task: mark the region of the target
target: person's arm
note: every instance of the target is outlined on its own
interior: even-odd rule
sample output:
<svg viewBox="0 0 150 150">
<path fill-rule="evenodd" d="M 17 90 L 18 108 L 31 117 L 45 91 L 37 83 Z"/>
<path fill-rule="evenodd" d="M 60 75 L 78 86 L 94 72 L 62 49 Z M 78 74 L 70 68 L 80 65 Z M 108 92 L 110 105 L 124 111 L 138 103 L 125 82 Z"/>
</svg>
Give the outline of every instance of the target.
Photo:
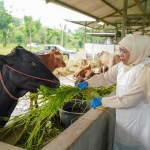
<svg viewBox="0 0 150 150">
<path fill-rule="evenodd" d="M 117 79 L 118 70 L 118 66 L 119 64 L 116 65 L 110 68 L 107 72 L 99 74 L 97 74 L 92 77 L 88 80 L 85 81 L 88 83 L 88 86 L 95 87 L 105 86 L 106 87 L 110 86 L 116 83 Z"/>
<path fill-rule="evenodd" d="M 129 108 L 137 106 L 142 100 L 146 98 L 145 95 L 144 91 L 142 89 L 139 85 L 138 83 L 135 83 L 128 92 L 124 95 L 120 97 L 116 95 L 108 97 L 103 97 L 101 101 L 102 105 L 105 107 L 116 108 Z"/>
<path fill-rule="evenodd" d="M 147 69 L 148 68 L 144 67 L 139 74 L 137 78 L 130 88 L 127 93 L 120 97 L 116 95 L 108 97 L 103 97 L 101 100 L 102 104 L 104 107 L 117 108 L 129 108 L 137 106 L 142 100 L 144 103 L 148 103 L 147 98 Z"/>
</svg>

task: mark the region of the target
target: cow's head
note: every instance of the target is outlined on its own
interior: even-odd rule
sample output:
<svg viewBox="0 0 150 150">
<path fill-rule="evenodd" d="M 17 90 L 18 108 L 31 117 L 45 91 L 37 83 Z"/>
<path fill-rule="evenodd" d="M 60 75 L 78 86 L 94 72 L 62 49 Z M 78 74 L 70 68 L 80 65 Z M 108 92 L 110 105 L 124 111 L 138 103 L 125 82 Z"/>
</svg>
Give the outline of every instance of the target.
<svg viewBox="0 0 150 150">
<path fill-rule="evenodd" d="M 66 64 L 63 60 L 63 54 L 58 50 L 53 49 L 53 51 L 52 49 L 50 53 L 52 53 L 52 55 L 53 55 L 55 59 L 54 58 L 56 65 L 57 68 L 63 67 L 66 67 Z"/>
<path fill-rule="evenodd" d="M 75 84 L 82 82 L 86 79 L 88 79 L 94 75 L 95 74 L 93 70 L 91 68 L 90 64 L 87 65 L 83 66 L 85 65 L 81 66 L 80 66 L 79 70 L 76 71 L 74 76 L 75 78 Z"/>
<path fill-rule="evenodd" d="M 88 61 L 85 59 L 84 58 L 81 62 L 80 66 L 85 66 L 89 65 Z"/>
<path fill-rule="evenodd" d="M 38 56 L 49 70 L 51 70 L 52 73 L 56 68 L 65 67 L 66 67 L 66 64 L 63 60 L 63 56 L 60 52 L 60 51 L 54 49 L 50 51 L 50 53 L 43 55 L 38 55 Z"/>
<path fill-rule="evenodd" d="M 89 79 L 96 74 L 94 72 L 92 69 L 90 69 L 86 71 L 85 76 L 88 80 Z"/>
<path fill-rule="evenodd" d="M 80 71 L 80 73 L 76 76 L 75 77 L 75 84 L 77 84 L 86 80 L 86 79 L 90 79 L 91 77 L 95 75 L 94 71 L 91 69 L 87 70 L 84 70 Z"/>
<path fill-rule="evenodd" d="M 60 83 L 58 78 L 53 75 L 52 73 L 42 62 L 36 55 L 26 50 L 22 47 L 21 46 L 17 46 L 17 47 L 13 49 L 11 53 L 5 56 L 1 56 L 2 60 L 0 64 L 1 64 L 1 66 L 3 61 L 2 73 L 3 75 L 9 73 L 9 82 L 14 83 L 12 84 L 16 86 L 16 88 L 24 90 L 25 94 L 28 91 L 32 92 L 36 92 L 40 85 L 44 85 L 50 88 L 54 88 L 59 87 Z"/>
</svg>

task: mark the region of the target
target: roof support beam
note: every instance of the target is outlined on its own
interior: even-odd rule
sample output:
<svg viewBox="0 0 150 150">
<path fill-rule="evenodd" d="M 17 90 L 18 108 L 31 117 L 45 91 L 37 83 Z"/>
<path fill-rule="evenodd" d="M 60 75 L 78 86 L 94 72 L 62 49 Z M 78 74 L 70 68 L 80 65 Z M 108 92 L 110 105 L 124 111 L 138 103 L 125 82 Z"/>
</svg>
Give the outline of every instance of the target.
<svg viewBox="0 0 150 150">
<path fill-rule="evenodd" d="M 123 9 L 123 13 L 122 24 L 122 28 L 121 39 L 125 37 L 126 26 L 127 18 L 127 12 L 128 0 L 124 0 Z"/>
<path fill-rule="evenodd" d="M 143 14 L 128 14 L 128 17 L 137 18 L 146 16 Z M 121 17 L 121 15 L 113 15 L 110 17 Z M 146 15 L 149 17 L 150 17 L 150 14 Z"/>
<path fill-rule="evenodd" d="M 57 0 L 46 0 L 53 3 L 60 4 L 60 5 L 70 9 L 77 12 L 85 15 L 95 19 L 96 20 L 102 21 L 103 22 L 107 24 L 111 24 L 112 26 L 116 26 L 114 25 L 116 24 L 108 22 L 102 19 L 100 19 L 90 14 L 80 10 L 76 8 L 61 1 Z"/>
<path fill-rule="evenodd" d="M 123 11 L 123 9 L 121 9 L 115 12 L 105 16 L 105 17 L 100 18 L 100 19 L 104 19 L 108 17 L 110 17 L 116 14 L 117 13 L 119 13 Z M 131 8 L 137 5 L 135 4 L 128 6 L 127 9 Z M 146 1 L 144 0 L 140 2 L 140 4 Z"/>
<path fill-rule="evenodd" d="M 117 11 L 119 10 L 117 9 L 109 3 L 107 1 L 103 0 L 102 0 L 105 4 L 114 9 L 114 10 L 122 15 L 121 11 Z"/>
<path fill-rule="evenodd" d="M 148 21 L 150 25 L 150 21 L 145 12 L 142 8 L 139 2 L 137 1 L 139 0 L 134 0 L 137 5 L 141 11 Z"/>
<path fill-rule="evenodd" d="M 145 30 L 144 32 L 145 20 L 146 18 L 144 16 L 143 20 L 142 33 L 143 36 L 144 34 Z M 146 10 L 147 6 L 146 8 L 147 4 L 147 2 L 146 0 L 144 7 L 145 12 Z"/>
</svg>

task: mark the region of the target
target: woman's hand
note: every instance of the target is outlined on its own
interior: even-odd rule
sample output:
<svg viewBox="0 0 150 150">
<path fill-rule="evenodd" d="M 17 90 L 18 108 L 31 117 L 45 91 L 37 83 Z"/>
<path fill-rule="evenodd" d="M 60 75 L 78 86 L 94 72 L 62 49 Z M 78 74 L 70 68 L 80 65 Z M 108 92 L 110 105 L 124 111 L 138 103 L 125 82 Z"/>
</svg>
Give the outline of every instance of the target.
<svg viewBox="0 0 150 150">
<path fill-rule="evenodd" d="M 90 101 L 91 107 L 95 108 L 94 109 L 99 106 L 102 105 L 101 101 L 102 97 L 100 96 L 101 97 L 94 98 Z"/>
<path fill-rule="evenodd" d="M 81 91 L 88 86 L 88 84 L 86 81 L 82 82 L 75 85 L 78 86 L 80 88 L 79 92 L 83 92 Z"/>
</svg>

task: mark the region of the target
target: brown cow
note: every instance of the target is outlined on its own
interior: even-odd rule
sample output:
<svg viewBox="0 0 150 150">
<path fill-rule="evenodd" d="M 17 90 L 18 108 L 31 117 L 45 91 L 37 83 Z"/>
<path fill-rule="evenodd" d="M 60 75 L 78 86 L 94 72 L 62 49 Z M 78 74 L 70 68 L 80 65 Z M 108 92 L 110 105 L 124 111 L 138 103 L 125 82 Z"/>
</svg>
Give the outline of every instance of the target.
<svg viewBox="0 0 150 150">
<path fill-rule="evenodd" d="M 79 67 L 75 73 L 74 78 L 75 76 L 75 84 L 76 84 L 85 80 L 85 78 L 89 79 L 90 78 L 95 74 L 93 70 L 92 70 L 90 65 L 86 59 L 83 59 L 81 62 L 80 66 Z"/>
<path fill-rule="evenodd" d="M 84 58 L 81 62 L 80 67 L 89 65 L 88 61 L 85 59 Z"/>
<path fill-rule="evenodd" d="M 63 56 L 61 52 L 55 49 L 52 49 L 50 52 L 50 53 L 42 55 L 40 54 L 37 55 L 42 61 L 47 68 L 52 72 L 57 68 L 64 67 L 66 66 L 66 64 L 63 60 Z M 30 100 L 30 107 L 34 106 L 33 105 L 33 101 L 31 98 Z M 37 105 L 37 100 L 33 100 L 35 101 L 36 107 Z M 31 91 L 30 94 L 32 94 Z"/>
<path fill-rule="evenodd" d="M 106 51 L 102 51 L 102 52 L 97 54 L 97 55 L 99 62 L 99 72 L 101 73 L 105 72 L 110 68 L 116 64 L 120 62 L 120 56 L 117 54 L 112 54 Z"/>
</svg>

